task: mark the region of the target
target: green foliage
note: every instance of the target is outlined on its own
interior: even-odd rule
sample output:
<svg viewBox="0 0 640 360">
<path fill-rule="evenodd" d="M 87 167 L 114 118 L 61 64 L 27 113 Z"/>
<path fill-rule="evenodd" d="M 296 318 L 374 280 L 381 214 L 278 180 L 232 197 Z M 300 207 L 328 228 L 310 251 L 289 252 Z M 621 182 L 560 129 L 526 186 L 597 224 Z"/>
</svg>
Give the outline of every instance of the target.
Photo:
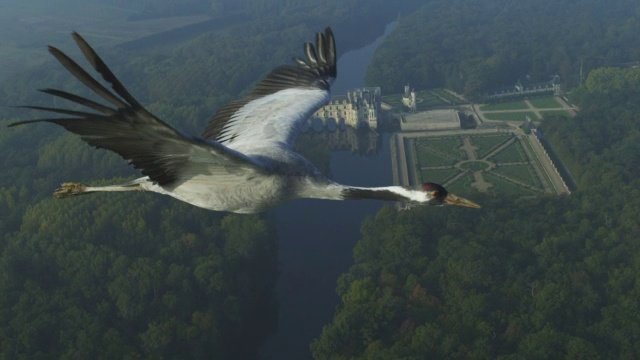
<svg viewBox="0 0 640 360">
<path fill-rule="evenodd" d="M 0 263 L 1 283 L 0 341 L 3 357 L 46 355 L 50 357 L 70 356 L 84 358 L 164 357 L 168 358 L 203 357 L 207 354 L 217 354 L 222 357 L 249 356 L 275 325 L 273 293 L 276 276 L 276 239 L 274 229 L 262 218 L 250 216 L 225 216 L 174 202 L 169 203 L 159 196 L 120 194 L 112 196 L 95 196 L 66 201 L 46 200 L 29 209 L 24 216 L 20 231 L 5 236 Z"/>
<path fill-rule="evenodd" d="M 598 67 L 636 61 L 640 58 L 640 41 L 636 35 L 640 28 L 637 2 L 630 0 L 594 0 L 587 4 L 568 0 L 551 0 L 533 1 L 501 0 L 479 1 L 456 0 L 430 2 L 411 15 L 402 17 L 396 29 L 377 50 L 366 76 L 365 84 L 381 86 L 385 93 L 400 93 L 407 82 L 417 89 L 447 87 L 472 98 L 502 86 L 513 86 L 517 81 L 546 82 L 554 75 L 559 75 L 564 87 L 570 89 L 579 83 L 579 70 L 582 65 L 585 72 Z"/>
<path fill-rule="evenodd" d="M 49 124 L 6 128 L 9 123 L 43 116 L 39 113 L 9 107 L 24 104 L 60 107 L 69 105 L 63 100 L 46 97 L 34 90 L 40 88 L 58 88 L 85 96 L 88 91 L 51 58 L 47 61 L 31 61 L 23 68 L 4 71 L 0 92 L 0 117 L 0 146 L 3 175 L 0 179 L 0 339 L 0 358 L 254 358 L 261 343 L 274 331 L 276 317 L 273 291 L 276 277 L 276 240 L 272 222 L 257 216 L 224 216 L 149 194 L 116 194 L 87 196 L 65 201 L 50 200 L 50 193 L 63 181 L 82 181 L 94 184 L 117 182 L 137 175 L 122 159 L 106 151 L 92 149 L 74 137 Z M 219 107 L 238 98 L 273 67 L 301 52 L 300 44 L 312 39 L 309 35 L 330 25 L 339 38 L 339 53 L 370 43 L 398 13 L 414 6 L 418 1 L 391 3 L 387 1 L 234 1 L 191 0 L 185 3 L 171 0 L 131 2 L 101 0 L 109 10 L 99 14 L 106 24 L 115 15 L 129 14 L 131 20 L 195 14 L 239 19 L 204 29 L 175 29 L 184 35 L 183 41 L 172 40 L 173 30 L 159 40 L 141 39 L 135 47 L 125 45 L 105 49 L 99 42 L 94 45 L 132 94 L 154 114 L 186 133 L 198 133 Z M 27 50 L 19 49 L 18 56 L 47 44 L 30 34 Z M 75 58 L 78 54 L 67 37 L 55 44 Z M 318 151 L 317 162 L 327 163 L 324 146 Z M 58 19 L 39 6 L 34 16 L 42 14 Z M 345 132 L 345 136 L 361 136 Z"/>
<path fill-rule="evenodd" d="M 473 198 L 484 206 L 479 210 L 418 208 L 398 213 L 387 207 L 362 224 L 362 238 L 354 249 L 354 266 L 340 278 L 337 290 L 343 299 L 333 320 L 311 346 L 315 358 L 537 358 L 606 359 L 633 358 L 640 354 L 640 319 L 637 299 L 640 293 L 636 274 L 640 271 L 640 247 L 637 240 L 640 233 L 637 217 L 640 206 L 638 147 L 640 124 L 638 120 L 638 69 L 605 69 L 595 71 L 575 95 L 581 111 L 575 119 L 542 122 L 550 139 L 571 139 L 564 144 L 565 154 L 574 155 L 569 160 L 580 165 L 581 187 L 568 197 L 540 197 L 515 200 L 504 195 Z"/>
<path fill-rule="evenodd" d="M 546 97 L 544 98 L 533 98 L 529 100 L 533 107 L 538 108 L 561 108 L 561 106 L 559 102 L 553 97 Z"/>
<path fill-rule="evenodd" d="M 498 174 L 514 180 L 525 184 L 532 187 L 541 188 L 542 186 L 533 168 L 530 164 L 526 164 L 522 165 L 515 165 L 499 166 L 494 170 Z"/>
<path fill-rule="evenodd" d="M 528 111 L 518 111 L 516 112 L 494 112 L 484 113 L 484 117 L 490 120 L 516 121 L 524 121 L 528 119 L 533 120 L 538 120 L 537 116 L 534 112 Z"/>
<path fill-rule="evenodd" d="M 636 100 L 640 93 L 640 68 L 625 68 L 621 69 L 603 68 L 590 73 L 585 84 L 572 92 L 572 99 L 580 108 L 580 112 L 575 118 L 558 118 L 550 117 L 543 121 L 543 129 L 547 137 L 562 158 L 565 159 L 580 186 L 593 186 L 603 182 L 596 173 L 602 172 L 608 178 L 617 177 L 619 181 L 629 181 L 635 179 L 635 172 L 640 162 L 637 142 L 640 130 L 637 125 L 640 106 Z M 586 164 L 593 164 L 587 170 Z"/>
<path fill-rule="evenodd" d="M 492 134 L 488 135 L 482 135 L 474 136 L 470 138 L 473 145 L 476 149 L 479 158 L 484 158 L 490 153 L 495 150 L 503 144 L 512 139 L 514 136 L 507 134 Z"/>
<path fill-rule="evenodd" d="M 498 163 L 502 163 L 523 162 L 528 161 L 526 154 L 522 146 L 521 142 L 515 141 L 510 145 L 509 145 L 503 150 L 491 157 L 491 161 Z M 476 144 L 474 138 L 474 145 Z"/>
<path fill-rule="evenodd" d="M 508 102 L 485 105 L 480 106 L 480 111 L 489 111 L 510 110 L 522 110 L 530 108 L 524 101 L 514 101 L 512 102 Z"/>
<path fill-rule="evenodd" d="M 540 114 L 545 118 L 553 118 L 561 121 L 562 119 L 570 117 L 570 115 L 567 111 L 563 110 L 548 110 L 546 111 L 540 111 Z"/>
</svg>

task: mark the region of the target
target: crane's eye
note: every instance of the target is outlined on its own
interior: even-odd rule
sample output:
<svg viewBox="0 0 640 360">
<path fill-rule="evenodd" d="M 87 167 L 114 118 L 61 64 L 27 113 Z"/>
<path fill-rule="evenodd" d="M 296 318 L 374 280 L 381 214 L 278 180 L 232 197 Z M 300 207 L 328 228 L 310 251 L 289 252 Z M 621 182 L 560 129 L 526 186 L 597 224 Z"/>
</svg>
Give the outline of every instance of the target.
<svg viewBox="0 0 640 360">
<path fill-rule="evenodd" d="M 439 196 L 439 192 L 437 191 L 432 191 L 432 195 L 435 199 L 436 198 Z"/>
</svg>

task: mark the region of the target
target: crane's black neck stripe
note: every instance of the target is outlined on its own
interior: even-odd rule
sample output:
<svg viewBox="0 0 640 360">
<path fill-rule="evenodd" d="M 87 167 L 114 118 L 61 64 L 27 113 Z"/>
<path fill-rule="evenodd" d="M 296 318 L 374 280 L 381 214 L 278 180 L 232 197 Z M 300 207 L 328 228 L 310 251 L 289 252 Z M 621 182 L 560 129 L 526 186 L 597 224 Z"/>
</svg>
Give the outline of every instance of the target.
<svg viewBox="0 0 640 360">
<path fill-rule="evenodd" d="M 345 200 L 372 199 L 391 201 L 409 201 L 410 199 L 397 193 L 390 190 L 375 190 L 371 189 L 351 188 L 347 188 L 342 191 L 342 195 Z"/>
</svg>

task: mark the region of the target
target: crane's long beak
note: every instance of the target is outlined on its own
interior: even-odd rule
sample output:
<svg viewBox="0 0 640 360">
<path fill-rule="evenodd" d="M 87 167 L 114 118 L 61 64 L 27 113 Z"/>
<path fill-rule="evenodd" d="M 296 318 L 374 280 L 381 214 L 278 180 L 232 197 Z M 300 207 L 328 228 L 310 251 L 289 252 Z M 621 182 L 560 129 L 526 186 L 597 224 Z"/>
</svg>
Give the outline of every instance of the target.
<svg viewBox="0 0 640 360">
<path fill-rule="evenodd" d="M 477 204 L 471 201 L 461 197 L 452 194 L 448 194 L 444 200 L 444 204 L 447 205 L 453 205 L 466 207 L 475 208 L 480 208 L 480 205 Z"/>
</svg>

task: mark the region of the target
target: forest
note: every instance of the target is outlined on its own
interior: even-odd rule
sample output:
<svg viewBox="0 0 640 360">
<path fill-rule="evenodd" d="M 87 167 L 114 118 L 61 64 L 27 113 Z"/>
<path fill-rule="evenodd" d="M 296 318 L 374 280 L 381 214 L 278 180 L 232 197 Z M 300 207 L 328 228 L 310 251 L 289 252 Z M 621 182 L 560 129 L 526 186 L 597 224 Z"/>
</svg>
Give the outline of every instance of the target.
<svg viewBox="0 0 640 360">
<path fill-rule="evenodd" d="M 640 286 L 637 275 L 640 270 L 640 226 L 637 215 L 640 211 L 640 94 L 640 68 L 604 68 L 591 70 L 585 82 L 570 94 L 580 109 L 579 115 L 571 119 L 549 117 L 540 126 L 579 182 L 578 189 L 569 196 L 514 199 L 499 195 L 476 198 L 483 207 L 480 213 L 455 209 L 419 209 L 399 213 L 388 206 L 362 224 L 362 236 L 354 250 L 354 266 L 339 279 L 337 290 L 342 300 L 332 321 L 312 344 L 313 356 L 319 359 L 449 359 L 514 359 L 518 358 L 555 359 L 630 359 L 640 356 Z"/>
<path fill-rule="evenodd" d="M 366 83 L 383 87 L 386 93 L 400 93 L 407 82 L 417 89 L 445 87 L 466 95 L 473 100 L 494 89 L 514 85 L 519 81 L 525 85 L 548 81 L 557 74 L 565 89 L 572 90 L 592 69 L 640 61 L 640 39 L 636 36 L 640 23 L 637 3 L 632 0 L 595 0 L 587 2 L 568 0 L 515 1 L 511 0 L 474 1 L 473 0 L 431 1 L 409 16 L 401 18 L 396 29 L 377 50 L 374 58 L 367 72 Z"/>
<path fill-rule="evenodd" d="M 640 318 L 638 312 L 640 248 L 637 215 L 640 210 L 639 172 L 640 158 L 640 68 L 628 66 L 606 67 L 640 60 L 633 34 L 639 30 L 637 5 L 622 1 L 593 2 L 593 7 L 562 1 L 534 3 L 560 11 L 536 12 L 543 19 L 537 27 L 529 18 L 529 38 L 519 44 L 528 50 L 519 53 L 507 43 L 496 44 L 505 33 L 491 29 L 491 24 L 505 19 L 499 17 L 486 28 L 467 18 L 474 30 L 470 32 L 488 46 L 484 57 L 464 46 L 445 47 L 431 37 L 433 28 L 450 31 L 464 22 L 437 16 L 438 5 L 423 8 L 403 21 L 379 49 L 368 72 L 371 82 L 387 81 L 388 87 L 401 87 L 402 75 L 390 76 L 384 70 L 411 73 L 416 85 L 457 87 L 472 95 L 470 83 L 454 85 L 446 73 L 473 63 L 481 67 L 496 59 L 493 50 L 529 59 L 514 62 L 515 68 L 498 61 L 495 66 L 506 78 L 487 71 L 481 86 L 497 86 L 526 74 L 536 74 L 535 62 L 548 68 L 537 72 L 539 79 L 562 68 L 549 51 L 560 51 L 561 41 L 567 45 L 565 82 L 577 85 L 568 96 L 581 109 L 575 118 L 545 117 L 540 128 L 571 171 L 579 188 L 569 196 L 514 199 L 498 195 L 475 199 L 483 205 L 482 212 L 422 209 L 399 213 L 388 207 L 362 223 L 362 236 L 354 250 L 354 266 L 339 279 L 337 290 L 342 299 L 333 320 L 311 346 L 315 359 L 418 359 L 422 358 L 499 359 L 533 358 L 602 359 L 637 358 L 640 354 Z M 490 11 L 517 19 L 532 3 L 495 2 L 496 7 L 473 5 L 457 8 L 462 12 L 475 12 L 480 19 Z M 582 61 L 591 70 L 582 82 L 576 69 Z M 568 10 L 583 16 L 565 17 L 563 22 L 550 20 Z M 457 30 L 458 40 L 465 44 L 464 31 Z M 402 58 L 407 66 L 390 66 Z M 510 3 L 502 13 L 496 6 Z M 414 41 L 419 33 L 425 41 Z"/>
<path fill-rule="evenodd" d="M 330 24 L 341 37 L 339 52 L 365 45 L 382 33 L 385 24 L 400 17 L 399 24 L 378 49 L 366 79 L 391 94 L 409 81 L 415 88 L 448 87 L 472 96 L 526 77 L 540 82 L 557 73 L 581 112 L 573 119 L 547 117 L 540 127 L 574 175 L 579 189 L 567 197 L 512 198 L 496 195 L 473 198 L 484 206 L 481 210 L 418 208 L 401 213 L 388 206 L 362 223 L 362 236 L 354 250 L 354 266 L 338 280 L 337 291 L 341 299 L 334 318 L 311 345 L 312 356 L 319 359 L 396 358 L 634 358 L 640 356 L 637 273 L 640 269 L 638 238 L 640 139 L 640 69 L 617 66 L 639 60 L 639 6 L 630 0 L 592 1 L 586 6 L 574 1 L 459 0 L 390 2 L 381 0 L 191 1 L 147 1 L 93 0 L 112 6 L 128 7 L 133 20 L 203 12 L 213 17 L 239 15 L 245 22 L 198 31 L 183 42 L 162 46 L 141 41 L 135 47 L 117 46 L 97 49 L 126 86 L 152 113 L 185 132 L 198 133 L 218 107 L 244 94 L 266 71 L 297 53 L 310 34 Z M 5 128 L 9 123 L 34 117 L 34 113 L 11 107 L 20 104 L 53 105 L 35 89 L 51 87 L 84 93 L 60 66 L 51 61 L 15 71 L 0 84 L 0 259 L 0 358 L 207 358 L 255 358 L 266 339 L 275 331 L 278 234 L 269 215 L 239 216 L 206 211 L 150 194 L 121 194 L 56 201 L 49 195 L 61 182 L 71 180 L 103 185 L 138 176 L 118 157 L 105 151 L 96 151 L 60 129 L 44 126 Z M 306 151 L 323 168 L 328 167 L 328 148 L 305 138 Z M 70 42 L 55 45 L 67 50 L 75 45 Z"/>
<path fill-rule="evenodd" d="M 242 216 L 206 211 L 164 197 L 145 194 L 81 197 L 68 202 L 51 199 L 51 192 L 65 181 L 80 181 L 92 184 L 108 184 L 139 176 L 121 158 L 104 150 L 94 150 L 75 137 L 53 126 L 5 127 L 12 122 L 42 116 L 14 106 L 24 104 L 55 105 L 35 90 L 48 87 L 86 94 L 86 90 L 52 59 L 32 67 L 15 69 L 0 84 L 0 165 L 4 171 L 0 182 L 0 358 L 190 358 L 253 359 L 277 326 L 277 306 L 274 290 L 278 275 L 278 234 L 270 215 Z M 96 49 L 128 88 L 152 113 L 187 133 L 199 133 L 218 107 L 242 95 L 266 72 L 300 52 L 302 43 L 328 25 L 344 33 L 354 28 L 354 16 L 366 22 L 361 33 L 352 31 L 340 45 L 341 52 L 372 41 L 406 4 L 390 6 L 383 1 L 273 1 L 259 2 L 274 5 L 269 16 L 254 10 L 253 2 L 220 1 L 222 14 L 241 14 L 247 21 L 193 34 L 186 42 L 163 45 L 138 43 L 138 49 L 119 46 Z M 169 1 L 137 2 L 95 1 L 125 7 L 139 17 L 164 16 L 179 2 Z M 54 45 L 75 55 L 71 38 Z M 40 56 L 50 58 L 43 42 Z M 75 29 L 64 28 L 59 31 L 67 33 Z M 198 6 L 210 2 L 192 1 Z"/>
</svg>

